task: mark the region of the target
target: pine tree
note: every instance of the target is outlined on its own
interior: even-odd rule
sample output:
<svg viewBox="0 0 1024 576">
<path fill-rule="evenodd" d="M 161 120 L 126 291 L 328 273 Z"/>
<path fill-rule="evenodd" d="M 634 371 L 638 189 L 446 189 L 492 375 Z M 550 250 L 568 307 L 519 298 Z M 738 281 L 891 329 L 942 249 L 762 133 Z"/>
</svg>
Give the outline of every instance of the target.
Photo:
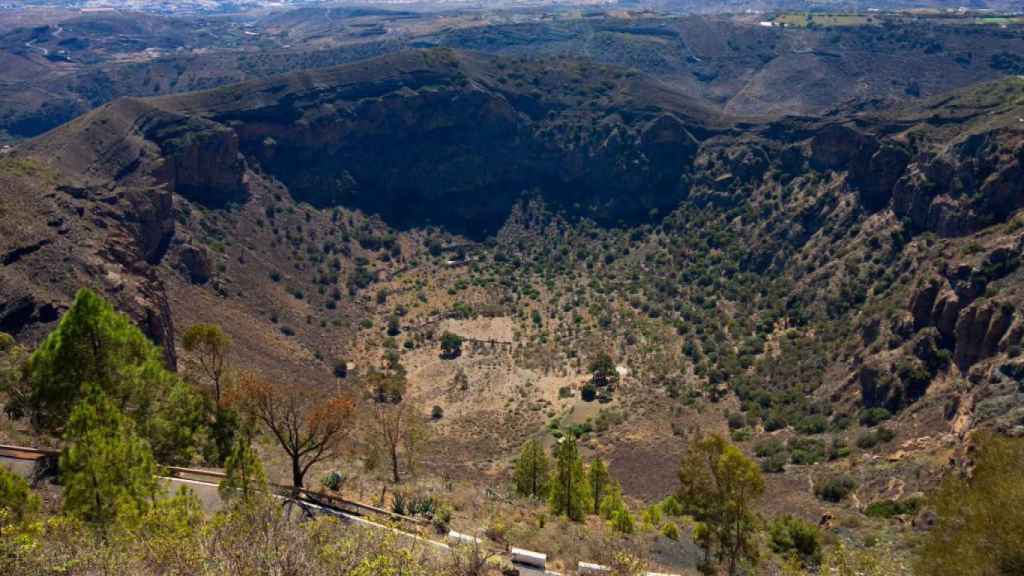
<svg viewBox="0 0 1024 576">
<path fill-rule="evenodd" d="M 607 467 L 600 458 L 596 458 L 591 464 L 588 470 L 588 479 L 590 491 L 593 502 L 593 513 L 598 515 L 602 497 L 605 495 L 607 485 L 609 482 L 609 473 Z"/>
<path fill-rule="evenodd" d="M 134 432 L 146 439 L 156 458 L 168 464 L 188 464 L 198 453 L 197 445 L 206 440 L 210 408 L 201 396 L 164 367 L 162 352 L 125 316 L 115 311 L 109 303 L 91 291 L 84 289 L 79 291 L 73 304 L 58 325 L 29 358 L 25 370 L 28 387 L 18 411 L 30 415 L 36 428 L 53 433 L 63 433 L 71 411 L 83 396 L 86 385 L 95 387 L 113 402 L 121 413 L 135 422 Z"/>
<path fill-rule="evenodd" d="M 531 439 L 523 445 L 515 465 L 515 483 L 517 493 L 523 496 L 542 498 L 547 497 L 550 466 L 548 458 L 540 444 L 537 440 Z"/>
<path fill-rule="evenodd" d="M 557 515 L 565 515 L 575 521 L 582 521 L 587 512 L 592 508 L 591 498 L 589 488 L 575 438 L 570 434 L 561 439 L 555 449 L 555 468 L 550 488 L 550 505 L 553 513 Z"/>
<path fill-rule="evenodd" d="M 710 435 L 690 444 L 679 469 L 680 490 L 677 497 L 684 508 L 707 528 L 706 553 L 714 546 L 719 559 L 726 562 L 729 574 L 736 574 L 741 559 L 755 560 L 757 552 L 754 505 L 764 491 L 764 480 L 757 465 L 745 457 L 741 451 L 718 435 Z"/>
<path fill-rule="evenodd" d="M 624 534 L 632 534 L 635 529 L 635 523 L 633 518 L 629 511 L 624 508 L 620 508 L 613 513 L 610 523 L 613 529 Z"/>
<path fill-rule="evenodd" d="M 266 479 L 261 462 L 248 437 L 240 434 L 225 461 L 225 470 L 226 478 L 219 484 L 219 493 L 224 500 L 230 500 L 237 497 L 244 501 L 249 499 L 252 495 L 265 487 Z"/>
<path fill-rule="evenodd" d="M 56 329 L 41 343 L 28 361 L 28 377 L 31 389 L 26 408 L 36 426 L 42 430 L 59 433 L 83 393 L 83 384 L 88 383 L 96 385 L 130 416 L 138 422 L 144 422 L 154 409 L 156 401 L 163 397 L 176 378 L 164 368 L 162 354 L 127 317 L 116 312 L 110 304 L 90 290 L 84 289 L 79 291 L 70 309 L 65 313 Z"/>
<path fill-rule="evenodd" d="M 157 490 L 155 462 L 147 442 L 135 433 L 134 424 L 98 386 L 86 385 L 84 389 L 85 396 L 74 408 L 66 428 L 65 439 L 69 444 L 60 457 L 61 478 L 64 489 L 63 506 L 68 514 L 96 524 L 108 525 L 122 513 L 135 514 L 144 513 L 153 503 Z"/>
<path fill-rule="evenodd" d="M 200 449 L 209 442 L 210 422 L 213 409 L 212 401 L 194 390 L 191 386 L 177 379 L 169 388 L 148 419 L 137 423 L 137 432 L 147 439 L 156 458 L 163 464 L 187 466 L 200 455 Z"/>
<path fill-rule="evenodd" d="M 621 509 L 625 509 L 625 504 L 622 497 L 621 485 L 617 481 L 611 480 L 605 489 L 606 494 L 602 498 L 599 505 L 599 512 L 601 517 L 607 520 L 611 520 L 615 513 Z"/>
</svg>

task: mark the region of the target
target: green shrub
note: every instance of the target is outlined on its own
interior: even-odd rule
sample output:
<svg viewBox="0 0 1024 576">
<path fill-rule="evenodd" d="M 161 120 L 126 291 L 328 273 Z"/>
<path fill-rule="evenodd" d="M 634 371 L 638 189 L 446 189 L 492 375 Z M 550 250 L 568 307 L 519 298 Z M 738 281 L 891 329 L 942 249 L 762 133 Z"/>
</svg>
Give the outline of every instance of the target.
<svg viewBox="0 0 1024 576">
<path fill-rule="evenodd" d="M 823 415 L 811 415 L 800 419 L 795 425 L 795 429 L 802 434 L 811 435 L 824 433 L 828 426 L 828 421 Z"/>
<path fill-rule="evenodd" d="M 891 418 L 891 414 L 887 409 L 880 407 L 874 407 L 862 411 L 860 415 L 860 424 L 866 426 L 873 427 Z"/>
<path fill-rule="evenodd" d="M 678 541 L 680 535 L 678 526 L 673 522 L 668 522 L 663 525 L 661 532 L 663 536 L 671 540 Z"/>
<path fill-rule="evenodd" d="M 781 555 L 796 554 L 805 565 L 816 565 L 821 562 L 822 556 L 821 534 L 816 526 L 800 519 L 788 515 L 774 519 L 768 526 L 771 547 L 774 552 Z"/>
<path fill-rule="evenodd" d="M 781 452 L 785 452 L 786 450 L 785 444 L 779 439 L 775 438 L 770 438 L 768 439 L 762 440 L 755 444 L 754 449 L 755 455 L 761 458 L 768 457 Z"/>
<path fill-rule="evenodd" d="M 586 402 L 592 402 L 596 397 L 596 388 L 592 382 L 586 382 L 581 388 L 581 399 Z"/>
<path fill-rule="evenodd" d="M 728 425 L 731 430 L 736 430 L 744 428 L 747 424 L 747 420 L 744 414 L 740 413 L 730 413 L 727 417 Z"/>
<path fill-rule="evenodd" d="M 832 441 L 828 453 L 828 461 L 832 461 L 843 458 L 848 457 L 850 453 L 850 449 L 847 444 L 845 439 L 839 436 L 832 437 Z"/>
<path fill-rule="evenodd" d="M 918 498 L 909 498 L 904 500 L 882 500 L 873 502 L 866 507 L 865 514 L 870 517 L 885 518 L 890 518 L 902 515 L 915 515 L 921 506 L 922 500 Z"/>
<path fill-rule="evenodd" d="M 830 479 L 815 487 L 815 494 L 822 500 L 829 502 L 837 503 L 843 500 L 856 488 L 856 484 L 854 480 L 845 475 L 841 475 Z"/>
<path fill-rule="evenodd" d="M 333 491 L 339 490 L 342 486 L 344 479 L 340 473 L 336 471 L 333 471 L 322 478 L 321 483 L 326 489 Z"/>
<path fill-rule="evenodd" d="M 857 438 L 856 443 L 857 447 L 866 450 L 873 448 L 879 444 L 890 442 L 895 437 L 895 433 L 891 430 L 885 427 L 880 427 L 872 431 L 862 432 Z"/>
<path fill-rule="evenodd" d="M 761 470 L 767 473 L 779 473 L 784 472 L 786 463 L 789 459 L 787 452 L 779 452 L 773 454 L 761 461 Z"/>
<path fill-rule="evenodd" d="M 681 516 L 684 512 L 682 505 L 674 495 L 670 495 L 661 501 L 660 505 L 663 514 L 667 516 Z"/>
<path fill-rule="evenodd" d="M 811 438 L 797 438 L 790 439 L 788 445 L 790 453 L 790 460 L 793 464 L 800 465 L 809 465 L 824 461 L 826 457 L 825 445 L 823 441 Z"/>
<path fill-rule="evenodd" d="M 13 522 L 20 522 L 39 511 L 41 504 L 40 498 L 34 494 L 26 481 L 4 467 L 0 465 L 0 510 L 6 510 Z"/>
<path fill-rule="evenodd" d="M 612 514 L 610 522 L 611 525 L 614 530 L 623 534 L 632 534 L 635 530 L 635 523 L 631 514 L 624 508 L 620 508 Z"/>
</svg>

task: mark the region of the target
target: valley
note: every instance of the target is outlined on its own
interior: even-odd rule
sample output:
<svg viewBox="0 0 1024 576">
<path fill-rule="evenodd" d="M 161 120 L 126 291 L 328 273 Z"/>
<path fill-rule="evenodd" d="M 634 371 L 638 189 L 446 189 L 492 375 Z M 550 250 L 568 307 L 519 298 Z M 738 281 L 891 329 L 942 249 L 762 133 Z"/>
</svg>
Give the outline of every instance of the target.
<svg viewBox="0 0 1024 576">
<path fill-rule="evenodd" d="M 570 573 L 580 560 L 615 564 L 614 573 L 817 574 L 852 566 L 868 575 L 943 574 L 917 554 L 948 526 L 949 498 L 981 498 L 954 480 L 996 470 L 1011 475 L 1024 426 L 1024 78 L 1018 60 L 1024 29 L 1014 22 L 982 23 L 977 14 L 855 12 L 685 15 L 636 12 L 513 11 L 486 18 L 470 12 L 311 8 L 188 22 L 156 15 L 84 16 L 0 32 L 1 57 L 18 63 L 0 81 L 0 124 L 10 137 L 0 160 L 0 333 L 10 334 L 0 354 L 0 444 L 62 448 L 61 469 L 75 462 L 77 405 L 104 414 L 124 394 L 110 437 L 141 435 L 159 464 L 236 471 L 252 459 L 270 483 L 316 488 L 479 538 L 498 549 L 525 548 L 546 554 L 551 568 Z M 706 536 L 715 516 L 696 470 L 708 453 L 744 471 L 754 497 L 732 535 Z M 91 310 L 116 335 L 119 368 L 77 370 L 59 354 L 84 354 L 73 330 Z M 257 503 L 222 522 L 273 527 L 283 542 L 313 544 Z M 293 456 L 275 418 L 315 436 L 336 425 L 343 440 Z M 417 556 L 404 574 L 483 574 L 511 568 L 495 557 L 491 572 L 442 568 Z M 1009 513 L 998 557 L 1012 575 L 1017 517 Z M 580 512 L 560 473 L 593 485 Z M 196 327 L 215 343 L 225 372 L 211 372 Z M 551 456 L 551 486 L 536 487 L 537 450 Z M 70 498 L 55 484 L 40 480 L 45 509 Z M 305 570 L 325 574 L 358 554 L 348 550 Z M 740 567 L 729 565 L 728 539 L 749 542 Z M 41 383 L 78 379 L 82 388 L 48 394 Z M 394 542 L 357 545 L 395 559 Z M 180 536 L 192 546 L 210 546 L 198 530 Z M 787 541 L 807 532 L 816 550 Z M 1006 481 L 992 493 L 1021 495 Z"/>
</svg>

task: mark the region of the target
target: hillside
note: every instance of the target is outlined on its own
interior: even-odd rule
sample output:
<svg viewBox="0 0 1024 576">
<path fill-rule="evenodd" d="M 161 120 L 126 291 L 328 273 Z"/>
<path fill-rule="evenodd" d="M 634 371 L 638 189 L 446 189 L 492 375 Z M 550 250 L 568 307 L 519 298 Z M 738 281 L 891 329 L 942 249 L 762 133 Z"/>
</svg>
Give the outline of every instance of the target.
<svg viewBox="0 0 1024 576">
<path fill-rule="evenodd" d="M 305 69 L 325 68 L 410 48 L 440 47 L 526 58 L 567 57 L 634 69 L 658 78 L 691 99 L 732 115 L 771 114 L 822 114 L 836 109 L 881 108 L 906 99 L 921 99 L 1021 72 L 1022 62 L 1014 55 L 1024 52 L 1021 25 L 986 26 L 970 15 L 962 18 L 908 13 L 876 14 L 810 26 L 764 27 L 762 19 L 801 22 L 800 14 L 782 12 L 772 15 L 673 16 L 643 11 L 575 14 L 571 11 L 550 14 L 528 9 L 480 14 L 472 10 L 430 13 L 357 9 L 308 7 L 256 19 L 183 19 L 113 13 L 66 16 L 43 26 L 21 26 L 0 35 L 0 59 L 8 73 L 0 81 L 0 128 L 13 139 L 35 136 L 113 99 L 188 92 Z"/>
<path fill-rule="evenodd" d="M 773 496 L 764 508 L 817 521 L 825 512 L 853 528 L 862 505 L 927 490 L 962 450 L 966 432 L 982 425 L 1018 435 L 1024 430 L 1020 253 L 1024 250 L 1024 81 L 1008 78 L 879 112 L 841 109 L 822 117 L 739 117 L 722 114 L 673 85 L 626 69 L 563 58 L 538 60 L 429 49 L 182 95 L 116 100 L 22 145 L 0 161 L 3 201 L 0 217 L 0 329 L 30 343 L 49 330 L 79 285 L 92 285 L 132 315 L 173 360 L 177 329 L 201 321 L 219 323 L 235 339 L 234 361 L 283 379 L 331 383 L 344 363 L 348 387 L 396 353 L 409 378 L 409 395 L 423 408 L 439 406 L 428 471 L 475 487 L 499 485 L 508 477 L 508 459 L 528 437 L 552 443 L 553 431 L 578 433 L 586 453 L 604 455 L 629 496 L 649 503 L 673 491 L 681 451 L 698 431 L 721 430 L 763 463 Z M 601 350 L 613 356 L 621 381 L 595 399 L 584 399 L 591 358 Z M 841 474 L 856 480 L 854 498 L 835 504 L 815 498 L 814 487 Z M 468 339 L 457 359 L 438 357 L 439 337 L 446 329 Z"/>
</svg>

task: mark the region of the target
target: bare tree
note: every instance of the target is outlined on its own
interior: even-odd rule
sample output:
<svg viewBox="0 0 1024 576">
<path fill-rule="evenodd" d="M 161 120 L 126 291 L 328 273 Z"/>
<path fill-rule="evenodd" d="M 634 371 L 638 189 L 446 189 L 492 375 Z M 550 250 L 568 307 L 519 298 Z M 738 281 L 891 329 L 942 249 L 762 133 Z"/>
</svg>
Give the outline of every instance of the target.
<svg viewBox="0 0 1024 576">
<path fill-rule="evenodd" d="M 305 475 L 314 464 L 336 455 L 346 439 L 353 425 L 354 404 L 350 398 L 315 386 L 304 387 L 289 383 L 273 383 L 249 372 L 240 375 L 237 393 L 237 404 L 242 412 L 255 419 L 268 430 L 291 460 L 293 488 L 296 492 L 303 487 Z"/>
<path fill-rule="evenodd" d="M 379 437 L 390 460 L 393 482 L 397 483 L 401 482 L 400 467 L 400 450 L 407 439 L 407 429 L 412 425 L 416 415 L 409 404 L 404 402 L 393 403 L 385 402 L 374 402 L 374 417 Z"/>
</svg>

